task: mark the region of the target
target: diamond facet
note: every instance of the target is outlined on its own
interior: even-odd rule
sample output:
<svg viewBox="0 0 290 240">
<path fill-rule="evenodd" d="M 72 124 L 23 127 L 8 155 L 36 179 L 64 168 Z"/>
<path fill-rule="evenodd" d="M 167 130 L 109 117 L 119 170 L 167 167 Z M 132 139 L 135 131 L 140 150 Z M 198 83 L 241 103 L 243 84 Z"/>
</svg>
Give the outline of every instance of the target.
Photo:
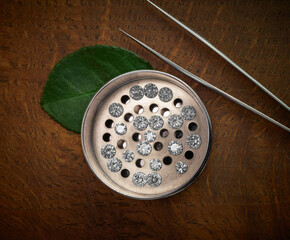
<svg viewBox="0 0 290 240">
<path fill-rule="evenodd" d="M 116 124 L 115 128 L 115 132 L 119 135 L 123 135 L 127 132 L 127 128 L 125 124 L 121 123 L 117 123 L 119 124 Z"/>
<path fill-rule="evenodd" d="M 108 169 L 112 172 L 117 172 L 121 170 L 122 166 L 122 162 L 117 158 L 111 158 L 113 159 L 109 159 L 107 163 L 107 165 Z"/>
<path fill-rule="evenodd" d="M 163 119 L 160 116 L 154 115 L 149 119 L 149 125 L 153 130 L 157 130 L 162 128 L 164 124 L 164 123 Z"/>
<path fill-rule="evenodd" d="M 133 85 L 129 91 L 129 93 L 132 99 L 133 98 L 135 100 L 139 100 L 143 98 L 144 94 L 144 91 L 142 87 L 137 85 L 134 85 L 134 87 Z"/>
<path fill-rule="evenodd" d="M 155 172 L 151 173 L 149 173 L 147 177 L 147 183 L 148 183 L 150 187 L 157 187 L 161 184 L 162 180 L 162 179 L 161 175 Z"/>
<path fill-rule="evenodd" d="M 181 116 L 176 114 L 173 114 L 173 116 L 172 114 L 168 120 L 168 123 L 170 127 L 174 129 L 178 129 L 182 127 L 183 123 L 183 120 Z"/>
<path fill-rule="evenodd" d="M 114 146 L 110 144 L 107 144 L 101 148 L 101 155 L 105 158 L 113 158 L 115 156 L 116 152 L 116 150 Z"/>
<path fill-rule="evenodd" d="M 164 87 L 160 89 L 159 93 L 159 97 L 161 101 L 165 102 L 169 102 L 173 97 L 173 93 L 171 89 L 167 87 Z"/>
<path fill-rule="evenodd" d="M 134 174 L 132 178 L 132 180 L 133 184 L 134 184 L 138 187 L 142 187 L 146 185 L 147 181 L 147 179 L 146 175 L 142 172 L 138 172 Z"/>
<path fill-rule="evenodd" d="M 186 140 L 187 145 L 192 148 L 195 149 L 199 148 L 201 146 L 202 142 L 202 141 L 201 137 L 197 134 L 192 134 L 188 136 Z"/>
<path fill-rule="evenodd" d="M 122 159 L 126 162 L 131 162 L 133 161 L 135 156 L 134 152 L 130 151 L 131 150 L 127 150 L 123 152 L 122 155 Z"/>
<path fill-rule="evenodd" d="M 161 170 L 162 166 L 162 162 L 158 159 L 155 159 L 151 160 L 149 165 L 150 167 L 153 171 L 157 171 Z"/>
<path fill-rule="evenodd" d="M 148 156 L 151 152 L 152 151 L 152 147 L 149 142 L 145 141 L 143 141 L 137 144 L 137 151 L 140 155 L 144 156 Z"/>
<path fill-rule="evenodd" d="M 109 112 L 111 116 L 116 117 L 120 117 L 123 113 L 124 110 L 121 104 L 117 103 L 112 103 L 109 107 Z"/>
<path fill-rule="evenodd" d="M 185 163 L 181 161 L 180 161 L 176 163 L 175 167 L 176 171 L 180 174 L 184 174 L 188 169 L 188 165 Z"/>
<path fill-rule="evenodd" d="M 144 88 L 144 92 L 146 97 L 151 98 L 153 98 L 157 96 L 158 94 L 158 89 L 156 85 L 151 83 L 147 84 L 146 84 Z"/>
<path fill-rule="evenodd" d="M 196 111 L 194 107 L 188 105 L 182 108 L 184 109 L 181 110 L 181 114 L 182 118 L 186 120 L 190 120 L 194 119 L 196 115 Z"/>
<path fill-rule="evenodd" d="M 136 129 L 142 131 L 146 129 L 148 125 L 149 124 L 147 119 L 143 116 L 137 116 L 134 120 L 133 125 Z"/>
<path fill-rule="evenodd" d="M 155 141 L 157 136 L 156 133 L 150 130 L 147 130 L 144 135 L 146 141 L 150 142 L 154 142 Z"/>
<path fill-rule="evenodd" d="M 182 143 L 181 143 L 177 141 L 171 141 L 168 145 L 168 150 L 171 154 L 176 156 L 181 154 L 183 150 L 183 146 Z"/>
</svg>

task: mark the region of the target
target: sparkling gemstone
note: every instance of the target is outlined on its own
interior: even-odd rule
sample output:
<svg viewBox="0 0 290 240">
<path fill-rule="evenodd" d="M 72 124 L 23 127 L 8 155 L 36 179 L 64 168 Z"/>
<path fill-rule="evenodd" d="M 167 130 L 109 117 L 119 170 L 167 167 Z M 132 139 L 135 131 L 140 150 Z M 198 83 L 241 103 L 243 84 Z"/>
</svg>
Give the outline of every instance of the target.
<svg viewBox="0 0 290 240">
<path fill-rule="evenodd" d="M 149 125 L 153 130 L 157 130 L 162 128 L 164 124 L 164 123 L 163 119 L 160 116 L 154 115 L 149 119 Z"/>
<path fill-rule="evenodd" d="M 142 172 L 138 172 L 134 174 L 132 178 L 132 182 L 138 187 L 142 187 L 146 185 L 147 181 L 147 179 L 146 175 Z"/>
<path fill-rule="evenodd" d="M 144 136 L 146 141 L 150 142 L 154 142 L 155 141 L 157 137 L 156 133 L 150 130 L 149 130 L 145 132 Z"/>
<path fill-rule="evenodd" d="M 183 150 L 183 146 L 182 143 L 181 143 L 177 141 L 171 141 L 168 145 L 168 151 L 172 154 L 176 156 L 181 154 Z"/>
<path fill-rule="evenodd" d="M 135 156 L 134 152 L 130 151 L 131 150 L 127 150 L 123 152 L 122 155 L 122 159 L 126 162 L 131 162 L 133 161 Z"/>
<path fill-rule="evenodd" d="M 170 127 L 174 129 L 178 129 L 182 127 L 183 123 L 183 120 L 181 116 L 176 114 L 173 114 L 173 116 L 172 114 L 168 120 L 168 123 Z"/>
<path fill-rule="evenodd" d="M 187 145 L 192 148 L 195 149 L 199 148 L 201 146 L 202 142 L 202 141 L 201 137 L 197 134 L 192 134 L 188 136 L 186 140 Z"/>
<path fill-rule="evenodd" d="M 153 98 L 157 96 L 158 94 L 158 89 L 156 85 L 151 83 L 147 84 L 146 84 L 144 88 L 144 92 L 145 96 L 149 98 Z"/>
<path fill-rule="evenodd" d="M 155 172 L 151 173 L 150 172 L 147 176 L 147 183 L 148 183 L 150 187 L 157 187 L 161 184 L 162 180 L 162 179 L 161 175 Z"/>
<path fill-rule="evenodd" d="M 152 147 L 149 142 L 145 141 L 143 141 L 137 144 L 137 151 L 140 155 L 144 156 L 148 156 L 151 152 L 152 151 Z"/>
<path fill-rule="evenodd" d="M 110 144 L 108 144 L 104 146 L 101 149 L 101 155 L 105 158 L 113 158 L 115 156 L 116 152 L 116 150 L 114 146 Z"/>
<path fill-rule="evenodd" d="M 185 163 L 181 161 L 180 161 L 176 163 L 175 167 L 176 171 L 180 174 L 184 174 L 188 169 L 188 165 Z"/>
<path fill-rule="evenodd" d="M 149 124 L 147 119 L 143 116 L 137 116 L 134 120 L 133 125 L 136 129 L 142 131 L 146 129 L 148 125 Z"/>
<path fill-rule="evenodd" d="M 117 123 L 119 124 L 116 124 L 115 128 L 115 132 L 119 135 L 123 135 L 127 132 L 127 128 L 125 124 L 121 123 Z"/>
<path fill-rule="evenodd" d="M 109 107 L 109 112 L 111 116 L 116 117 L 120 117 L 123 113 L 124 110 L 121 104 L 117 103 L 112 103 Z"/>
<path fill-rule="evenodd" d="M 134 85 L 134 87 L 133 85 L 129 91 L 129 93 L 132 99 L 133 98 L 135 100 L 139 100 L 143 98 L 144 94 L 144 91 L 142 87 L 137 85 Z"/>
<path fill-rule="evenodd" d="M 159 93 L 159 97 L 161 101 L 165 102 L 169 102 L 173 97 L 173 93 L 171 89 L 167 87 L 164 87 L 160 89 Z"/>
<path fill-rule="evenodd" d="M 151 160 L 149 165 L 150 167 L 153 171 L 157 171 L 161 170 L 162 166 L 162 162 L 158 159 L 155 159 Z"/>
<path fill-rule="evenodd" d="M 181 110 L 181 114 L 182 118 L 186 120 L 190 120 L 194 119 L 196 115 L 196 111 L 194 107 L 188 105 L 182 108 L 184 109 Z"/>
<path fill-rule="evenodd" d="M 109 159 L 107 163 L 107 165 L 108 169 L 112 172 L 116 172 L 120 171 L 120 170 L 122 167 L 122 162 L 117 158 L 111 158 L 113 159 Z"/>
</svg>

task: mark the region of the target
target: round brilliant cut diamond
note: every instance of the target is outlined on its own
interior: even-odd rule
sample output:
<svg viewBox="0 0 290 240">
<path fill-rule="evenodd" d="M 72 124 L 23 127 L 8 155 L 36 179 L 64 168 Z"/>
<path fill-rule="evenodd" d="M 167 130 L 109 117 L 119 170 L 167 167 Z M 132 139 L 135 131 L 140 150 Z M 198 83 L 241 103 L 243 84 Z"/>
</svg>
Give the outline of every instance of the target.
<svg viewBox="0 0 290 240">
<path fill-rule="evenodd" d="M 168 120 L 168 123 L 170 127 L 174 129 L 178 129 L 182 127 L 183 123 L 183 120 L 181 116 L 176 114 L 173 114 L 173 116 L 172 114 Z"/>
<path fill-rule="evenodd" d="M 199 148 L 201 146 L 202 142 L 201 137 L 197 134 L 192 134 L 188 136 L 186 140 L 187 145 L 192 148 L 195 149 Z"/>
<path fill-rule="evenodd" d="M 142 99 L 144 95 L 144 91 L 142 87 L 137 85 L 134 85 L 134 87 L 133 85 L 129 91 L 129 93 L 132 99 L 137 100 L 138 100 Z"/>
<path fill-rule="evenodd" d="M 146 185 L 147 181 L 147 179 L 146 175 L 142 172 L 138 172 L 134 174 L 132 178 L 132 180 L 133 184 L 134 184 L 138 187 L 142 187 Z"/>
<path fill-rule="evenodd" d="M 194 107 L 188 105 L 182 108 L 184 109 L 181 110 L 181 114 L 182 118 L 186 120 L 190 120 L 194 119 L 196 115 L 196 111 Z"/>
<path fill-rule="evenodd" d="M 153 98 L 157 96 L 158 94 L 158 89 L 156 85 L 151 83 L 147 84 L 146 84 L 144 88 L 144 92 L 146 97 L 151 98 Z"/>
<path fill-rule="evenodd" d="M 154 115 L 149 119 L 149 125 L 153 130 L 157 130 L 162 128 L 164 124 L 164 123 L 163 119 L 160 116 Z"/>
<path fill-rule="evenodd" d="M 157 187 L 161 184 L 162 180 L 162 179 L 161 175 L 155 172 L 151 173 L 149 173 L 147 177 L 147 183 L 148 183 L 150 187 Z"/>
<path fill-rule="evenodd" d="M 123 135 L 127 132 L 127 128 L 125 124 L 121 123 L 117 123 L 119 124 L 116 124 L 115 128 L 115 132 L 119 135 Z"/>
<path fill-rule="evenodd" d="M 137 144 L 137 151 L 140 155 L 144 156 L 148 156 L 151 152 L 152 151 L 152 147 L 149 142 L 145 141 L 143 141 Z"/>
<path fill-rule="evenodd" d="M 173 155 L 177 156 L 181 154 L 183 150 L 183 146 L 182 143 L 181 143 L 177 141 L 171 141 L 168 145 L 168 151 Z"/>
<path fill-rule="evenodd" d="M 121 104 L 117 103 L 112 103 L 109 107 L 109 112 L 111 116 L 116 117 L 120 117 L 123 113 L 124 110 Z"/>
<path fill-rule="evenodd" d="M 149 165 L 150 167 L 153 171 L 157 171 L 161 170 L 162 166 L 162 162 L 158 159 L 155 159 L 151 160 Z"/>
<path fill-rule="evenodd" d="M 180 161 L 176 163 L 175 167 L 176 171 L 180 174 L 184 174 L 188 169 L 188 165 L 185 163 L 181 161 Z"/>
<path fill-rule="evenodd" d="M 123 152 L 122 155 L 122 159 L 126 162 L 131 162 L 133 161 L 135 156 L 134 152 L 130 151 L 131 150 L 127 150 Z"/>
<path fill-rule="evenodd" d="M 114 146 L 110 144 L 107 144 L 101 148 L 101 155 L 105 158 L 113 158 L 115 156 L 116 152 L 116 150 Z"/>
<path fill-rule="evenodd" d="M 155 141 L 157 137 L 156 133 L 150 130 L 149 130 L 145 132 L 144 136 L 146 141 L 150 142 L 154 142 Z"/>
<path fill-rule="evenodd" d="M 159 93 L 159 97 L 161 101 L 165 102 L 169 102 L 173 97 L 173 93 L 171 89 L 167 87 L 164 87 L 160 89 Z"/>
<path fill-rule="evenodd" d="M 108 169 L 112 172 L 116 172 L 120 171 L 120 170 L 122 167 L 122 162 L 117 158 L 111 158 L 113 159 L 109 159 L 107 163 L 107 165 Z"/>
<path fill-rule="evenodd" d="M 147 119 L 143 116 L 137 116 L 134 120 L 133 125 L 136 129 L 142 131 L 146 129 L 148 125 L 149 124 Z"/>
</svg>

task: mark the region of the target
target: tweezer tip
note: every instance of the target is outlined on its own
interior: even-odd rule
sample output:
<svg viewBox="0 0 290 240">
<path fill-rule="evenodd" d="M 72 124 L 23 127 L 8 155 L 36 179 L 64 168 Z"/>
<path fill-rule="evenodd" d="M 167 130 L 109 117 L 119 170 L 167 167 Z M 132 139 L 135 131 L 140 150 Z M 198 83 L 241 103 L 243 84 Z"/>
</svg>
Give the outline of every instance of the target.
<svg viewBox="0 0 290 240">
<path fill-rule="evenodd" d="M 152 1 L 148 0 L 147 1 L 147 2 L 156 7 L 156 6 Z"/>
<path fill-rule="evenodd" d="M 120 31 L 124 34 L 133 39 L 135 39 L 133 37 L 123 30 L 119 28 L 118 30 Z"/>
<path fill-rule="evenodd" d="M 118 28 L 118 30 L 127 35 L 129 34 L 127 33 L 123 30 L 120 28 Z"/>
</svg>

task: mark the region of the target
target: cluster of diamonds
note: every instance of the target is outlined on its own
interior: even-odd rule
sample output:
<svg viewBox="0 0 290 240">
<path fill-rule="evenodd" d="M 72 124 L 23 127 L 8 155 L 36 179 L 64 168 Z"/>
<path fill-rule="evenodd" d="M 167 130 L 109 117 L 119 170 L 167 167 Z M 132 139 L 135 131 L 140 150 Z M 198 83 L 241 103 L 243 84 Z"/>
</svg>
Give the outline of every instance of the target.
<svg viewBox="0 0 290 240">
<path fill-rule="evenodd" d="M 138 187 L 143 187 L 148 183 L 149 186 L 152 187 L 157 187 L 162 183 L 162 179 L 161 175 L 155 172 L 149 173 L 146 177 L 146 174 L 142 172 L 138 172 L 133 175 L 132 180 L 133 184 L 137 186 Z"/>
<path fill-rule="evenodd" d="M 133 126 L 137 131 L 144 131 L 144 141 L 137 140 L 136 153 L 144 157 L 149 156 L 153 149 L 153 144 L 157 138 L 157 132 L 162 129 L 164 125 L 164 121 L 162 117 L 158 115 L 153 115 L 148 119 L 141 115 L 134 117 Z M 155 84 L 149 83 L 144 86 L 144 88 L 138 85 L 135 85 L 131 87 L 128 93 L 131 99 L 138 101 L 145 97 L 152 99 L 158 97 L 162 102 L 167 103 L 173 99 L 174 95 L 173 91 L 169 87 L 164 87 L 159 90 Z M 162 170 L 163 165 L 161 160 L 155 158 L 150 160 L 149 165 L 150 169 L 153 171 L 147 175 L 142 172 L 138 172 L 134 173 L 131 179 L 133 184 L 138 187 L 143 187 L 147 184 L 151 187 L 158 187 L 162 182 L 162 178 L 158 171 Z M 110 144 L 106 144 L 101 149 L 101 155 L 107 159 L 107 168 L 114 173 L 118 172 L 123 168 L 122 160 L 127 163 L 133 162 L 135 158 L 135 154 L 134 151 L 128 150 L 123 151 L 121 160 L 115 157 L 116 153 L 116 148 Z M 177 140 L 170 141 L 167 147 L 168 152 L 175 157 L 180 156 L 183 152 L 185 146 L 195 150 L 200 147 L 202 143 L 201 137 L 197 134 L 191 134 L 186 137 L 186 146 Z M 194 119 L 196 115 L 196 109 L 192 106 L 188 105 L 181 108 L 180 114 L 173 114 L 168 117 L 168 125 L 171 129 L 176 130 L 180 129 L 186 122 Z M 118 118 L 123 115 L 124 111 L 122 104 L 115 102 L 110 105 L 108 110 L 110 115 L 115 118 Z M 186 162 L 182 161 L 175 162 L 174 168 L 178 174 L 183 174 L 187 172 L 188 166 Z M 127 126 L 123 123 L 117 123 L 114 127 L 114 132 L 119 136 L 124 136 L 127 132 Z"/>
</svg>

